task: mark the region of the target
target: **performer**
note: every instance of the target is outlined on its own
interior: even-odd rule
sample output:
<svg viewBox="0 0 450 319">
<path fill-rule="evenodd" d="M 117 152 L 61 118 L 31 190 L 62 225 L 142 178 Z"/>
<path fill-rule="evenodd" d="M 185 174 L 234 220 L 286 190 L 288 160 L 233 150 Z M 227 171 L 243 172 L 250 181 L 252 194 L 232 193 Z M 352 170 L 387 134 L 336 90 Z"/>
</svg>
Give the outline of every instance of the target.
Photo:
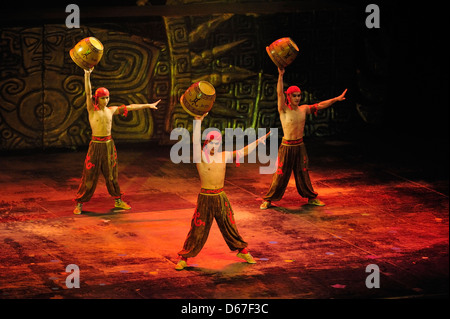
<svg viewBox="0 0 450 319">
<path fill-rule="evenodd" d="M 264 197 L 259 209 L 266 209 L 271 206 L 271 201 L 280 201 L 285 192 L 292 172 L 294 173 L 297 191 L 301 197 L 308 198 L 308 204 L 320 206 L 326 205 L 317 198 L 318 194 L 314 190 L 312 186 L 308 170 L 309 166 L 309 162 L 305 146 L 303 140 L 305 121 L 307 115 L 315 113 L 319 110 L 324 109 L 339 101 L 345 100 L 345 95 L 347 88 L 340 96 L 312 105 L 299 105 L 301 98 L 301 90 L 296 86 L 289 87 L 287 91 L 283 93 L 283 77 L 285 70 L 278 68 L 279 75 L 277 84 L 278 110 L 284 134 L 278 153 L 278 158 L 277 162 L 278 168 L 273 177 L 272 183 L 268 192 Z M 286 99 L 284 93 L 287 95 L 287 104 Z"/>
<path fill-rule="evenodd" d="M 194 152 L 199 149 L 199 153 L 194 153 L 194 160 L 196 155 L 199 161 L 195 160 L 201 183 L 201 190 L 197 200 L 197 205 L 191 223 L 191 227 L 184 244 L 183 249 L 177 254 L 181 257 L 175 268 L 177 270 L 183 270 L 187 265 L 187 258 L 194 257 L 200 252 L 207 240 L 213 220 L 215 219 L 224 239 L 228 246 L 232 251 L 238 251 L 237 257 L 244 259 L 248 263 L 257 263 L 246 249 L 248 245 L 241 237 L 236 226 L 234 215 L 231 205 L 224 191 L 223 191 L 226 169 L 226 163 L 232 159 L 245 157 L 250 153 L 255 150 L 259 142 L 265 142 L 270 132 L 256 141 L 237 151 L 230 152 L 228 151 L 223 152 L 219 150 L 221 143 L 221 134 L 216 131 L 209 133 L 203 149 L 201 149 L 198 139 L 193 138 Z M 194 128 L 200 129 L 201 122 L 207 113 L 201 117 L 195 117 Z"/>
<path fill-rule="evenodd" d="M 102 173 L 105 179 L 108 192 L 115 200 L 115 207 L 123 209 L 132 209 L 129 205 L 121 199 L 122 194 L 118 182 L 118 162 L 116 149 L 111 135 L 113 115 L 122 114 L 126 116 L 128 112 L 148 108 L 155 109 L 160 100 L 151 104 L 135 104 L 107 107 L 110 98 L 108 89 L 102 87 L 97 89 L 93 97 L 90 79 L 90 75 L 94 69 L 85 70 L 84 77 L 85 81 L 86 101 L 90 124 L 92 132 L 92 139 L 89 146 L 84 165 L 81 182 L 75 200 L 77 203 L 73 214 L 81 214 L 82 210 L 82 204 L 90 200 L 95 190 L 100 173 Z"/>
</svg>

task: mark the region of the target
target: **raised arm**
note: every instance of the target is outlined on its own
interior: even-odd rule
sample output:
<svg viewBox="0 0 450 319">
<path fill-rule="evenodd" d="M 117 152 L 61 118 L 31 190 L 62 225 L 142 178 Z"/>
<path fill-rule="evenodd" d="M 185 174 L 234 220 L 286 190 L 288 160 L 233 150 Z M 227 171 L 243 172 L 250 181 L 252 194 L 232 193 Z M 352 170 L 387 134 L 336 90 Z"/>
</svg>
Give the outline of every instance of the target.
<svg viewBox="0 0 450 319">
<path fill-rule="evenodd" d="M 279 76 L 278 75 L 277 90 L 277 95 L 278 111 L 281 112 L 284 110 L 285 105 L 285 101 L 284 86 L 283 77 L 285 70 L 283 69 L 278 68 Z"/>
<path fill-rule="evenodd" d="M 205 113 L 202 117 L 196 116 L 194 118 L 193 129 L 192 139 L 193 145 L 193 162 L 196 163 L 200 163 L 201 161 L 202 156 L 201 135 L 201 124 L 204 118 L 208 113 Z"/>
<path fill-rule="evenodd" d="M 84 79 L 85 83 L 86 103 L 87 110 L 89 111 L 94 109 L 92 94 L 92 88 L 90 78 L 90 74 L 92 73 L 93 69 L 92 67 L 91 69 L 87 70 L 85 69 Z"/>
</svg>

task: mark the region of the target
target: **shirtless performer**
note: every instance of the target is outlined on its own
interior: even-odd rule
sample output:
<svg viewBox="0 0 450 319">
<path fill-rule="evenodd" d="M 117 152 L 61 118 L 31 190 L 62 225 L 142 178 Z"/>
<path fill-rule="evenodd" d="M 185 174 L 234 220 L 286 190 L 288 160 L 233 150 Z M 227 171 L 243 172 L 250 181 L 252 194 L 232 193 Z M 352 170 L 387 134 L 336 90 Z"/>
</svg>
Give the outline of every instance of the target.
<svg viewBox="0 0 450 319">
<path fill-rule="evenodd" d="M 252 264 L 256 262 L 246 248 L 248 244 L 240 236 L 235 223 L 234 213 L 227 197 L 223 190 L 226 170 L 227 161 L 236 158 L 242 158 L 255 150 L 259 142 L 265 143 L 269 133 L 243 148 L 237 151 L 230 152 L 228 151 L 223 152 L 219 150 L 221 143 L 221 133 L 214 131 L 209 133 L 203 149 L 202 150 L 198 140 L 193 137 L 194 150 L 201 150 L 201 154 L 194 154 L 198 160 L 195 160 L 201 183 L 201 190 L 197 200 L 197 205 L 191 223 L 191 227 L 184 244 L 183 249 L 177 254 L 181 257 L 175 268 L 177 270 L 183 270 L 187 265 L 187 258 L 194 257 L 200 252 L 207 240 L 213 220 L 215 219 L 224 239 L 231 251 L 238 251 L 237 257 L 244 259 L 246 262 Z M 198 128 L 206 114 L 201 117 L 195 117 L 194 130 Z"/>
<path fill-rule="evenodd" d="M 90 143 L 86 158 L 81 181 L 75 201 L 77 202 L 76 206 L 74 210 L 74 214 L 81 214 L 82 210 L 82 204 L 90 200 L 95 190 L 100 173 L 102 173 L 105 179 L 108 192 L 115 200 L 115 207 L 122 209 L 132 209 L 129 205 L 121 199 L 121 194 L 118 182 L 118 165 L 116 149 L 111 135 L 113 115 L 122 114 L 126 116 L 128 112 L 148 108 L 155 109 L 160 100 L 151 104 L 135 104 L 107 107 L 110 98 L 109 91 L 105 88 L 101 88 L 97 89 L 93 97 L 90 79 L 90 75 L 94 68 L 85 71 L 85 85 L 87 109 L 89 116 L 89 121 L 92 132 L 92 139 Z"/>
<path fill-rule="evenodd" d="M 308 204 L 320 206 L 326 205 L 317 198 L 318 194 L 314 190 L 311 183 L 308 171 L 308 158 L 305 146 L 303 142 L 304 130 L 306 116 L 328 107 L 338 101 L 345 100 L 345 95 L 347 88 L 340 96 L 312 105 L 299 105 L 301 98 L 301 90 L 296 86 L 289 87 L 287 91 L 283 92 L 283 77 L 285 70 L 278 68 L 279 75 L 277 84 L 278 110 L 283 130 L 284 136 L 278 152 L 278 168 L 273 177 L 272 183 L 268 192 L 263 198 L 263 202 L 260 206 L 261 209 L 266 209 L 270 207 L 272 201 L 279 201 L 283 197 L 293 170 L 297 189 L 300 196 L 308 199 Z M 287 95 L 287 103 L 286 103 L 284 92 Z"/>
</svg>

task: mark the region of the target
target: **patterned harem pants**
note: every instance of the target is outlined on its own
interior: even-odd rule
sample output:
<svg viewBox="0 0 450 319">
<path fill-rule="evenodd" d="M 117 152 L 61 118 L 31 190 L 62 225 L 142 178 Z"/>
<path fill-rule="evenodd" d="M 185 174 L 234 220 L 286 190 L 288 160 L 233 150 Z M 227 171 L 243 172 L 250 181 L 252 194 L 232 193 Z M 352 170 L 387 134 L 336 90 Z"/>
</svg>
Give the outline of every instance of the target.
<svg viewBox="0 0 450 319">
<path fill-rule="evenodd" d="M 89 201 L 94 194 L 100 173 L 104 176 L 107 188 L 109 194 L 115 198 L 120 198 L 121 196 L 120 188 L 118 182 L 118 167 L 117 154 L 115 146 L 111 136 L 99 137 L 92 137 L 85 160 L 81 182 L 75 200 L 80 203 Z"/>
<path fill-rule="evenodd" d="M 223 237 L 230 250 L 239 250 L 247 247 L 248 244 L 240 236 L 235 223 L 234 214 L 229 201 L 223 189 L 211 190 L 202 188 L 197 200 L 197 205 L 191 223 L 191 228 L 188 234 L 182 250 L 177 254 L 186 258 L 195 257 L 202 249 L 207 240 L 213 220 L 215 219 Z"/>
<path fill-rule="evenodd" d="M 297 190 L 300 196 L 310 199 L 316 198 L 318 195 L 314 190 L 312 186 L 309 174 L 309 161 L 305 146 L 303 142 L 303 138 L 296 140 L 287 140 L 283 138 L 282 142 L 279 148 L 277 163 L 277 170 L 273 176 L 272 183 L 268 192 L 263 198 L 265 201 L 279 201 L 283 197 L 293 171 L 295 180 Z"/>
</svg>

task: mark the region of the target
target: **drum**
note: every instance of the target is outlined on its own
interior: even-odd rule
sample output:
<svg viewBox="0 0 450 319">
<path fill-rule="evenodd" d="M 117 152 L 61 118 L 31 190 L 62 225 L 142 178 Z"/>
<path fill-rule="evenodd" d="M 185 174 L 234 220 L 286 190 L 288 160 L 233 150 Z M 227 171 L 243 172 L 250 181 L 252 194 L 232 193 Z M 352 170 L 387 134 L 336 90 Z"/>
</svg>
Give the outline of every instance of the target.
<svg viewBox="0 0 450 319">
<path fill-rule="evenodd" d="M 299 51 L 298 47 L 292 39 L 288 37 L 284 37 L 286 38 L 281 38 L 275 41 L 270 45 L 266 49 L 267 52 L 272 61 L 276 64 L 278 68 L 283 69 L 294 61 Z"/>
<path fill-rule="evenodd" d="M 77 65 L 86 70 L 90 69 L 99 63 L 102 57 L 103 53 L 103 44 L 99 40 L 94 37 L 88 37 L 78 42 L 75 47 L 70 50 L 70 55 L 72 59 Z"/>
<path fill-rule="evenodd" d="M 213 106 L 216 96 L 215 88 L 212 84 L 206 81 L 200 81 L 191 85 L 180 98 L 180 102 L 183 108 L 189 115 L 194 116 L 201 116 L 206 113 L 210 111 Z"/>
</svg>

